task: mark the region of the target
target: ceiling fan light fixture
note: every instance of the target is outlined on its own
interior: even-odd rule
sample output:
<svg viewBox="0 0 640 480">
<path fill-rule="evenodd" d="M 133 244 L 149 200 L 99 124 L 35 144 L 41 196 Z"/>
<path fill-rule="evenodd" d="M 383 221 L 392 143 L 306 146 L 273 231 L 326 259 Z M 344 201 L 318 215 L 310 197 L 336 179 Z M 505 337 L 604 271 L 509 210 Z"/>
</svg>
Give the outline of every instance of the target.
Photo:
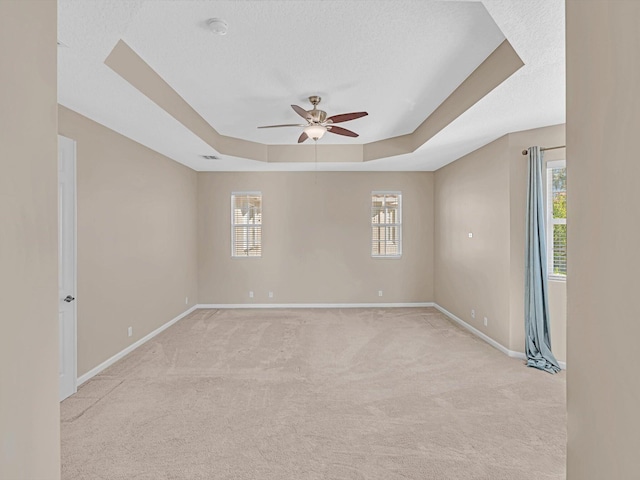
<svg viewBox="0 0 640 480">
<path fill-rule="evenodd" d="M 304 130 L 308 137 L 316 141 L 324 136 L 327 130 L 327 128 L 321 125 L 312 124 L 305 127 Z"/>
<path fill-rule="evenodd" d="M 322 138 L 326 132 L 349 137 L 358 137 L 358 134 L 350 130 L 336 125 L 335 124 L 357 119 L 369 114 L 366 112 L 356 112 L 340 114 L 327 117 L 327 113 L 316 108 L 321 99 L 319 96 L 312 96 L 308 99 L 313 106 L 313 110 L 307 110 L 297 105 L 292 104 L 291 107 L 300 117 L 304 118 L 307 124 L 290 124 L 259 126 L 256 128 L 299 127 L 303 127 L 303 132 L 298 139 L 299 144 L 304 142 L 310 138 L 316 141 Z"/>
</svg>

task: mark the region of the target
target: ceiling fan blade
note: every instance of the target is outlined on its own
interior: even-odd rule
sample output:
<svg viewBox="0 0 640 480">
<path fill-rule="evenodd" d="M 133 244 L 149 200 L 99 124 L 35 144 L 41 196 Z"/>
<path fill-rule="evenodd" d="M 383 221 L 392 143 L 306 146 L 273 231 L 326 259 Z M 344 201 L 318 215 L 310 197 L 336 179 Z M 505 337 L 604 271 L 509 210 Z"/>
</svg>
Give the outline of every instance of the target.
<svg viewBox="0 0 640 480">
<path fill-rule="evenodd" d="M 363 117 L 369 114 L 366 112 L 354 112 L 350 113 L 335 115 L 328 118 L 327 121 L 331 121 L 333 123 L 339 123 Z"/>
<path fill-rule="evenodd" d="M 302 143 L 308 139 L 306 132 L 302 132 L 298 140 L 298 143 Z"/>
<path fill-rule="evenodd" d="M 307 125 L 303 124 L 283 124 L 279 125 L 260 126 L 256 127 L 260 129 L 265 128 L 269 128 L 288 127 L 304 127 Z"/>
<path fill-rule="evenodd" d="M 291 105 L 291 106 L 296 113 L 306 120 L 307 120 L 311 119 L 311 115 L 305 110 L 301 107 L 296 105 Z"/>
<path fill-rule="evenodd" d="M 347 136 L 352 137 L 356 137 L 360 136 L 356 133 L 347 129 L 340 127 L 332 125 L 328 126 L 327 127 L 327 131 L 331 133 Z"/>
</svg>

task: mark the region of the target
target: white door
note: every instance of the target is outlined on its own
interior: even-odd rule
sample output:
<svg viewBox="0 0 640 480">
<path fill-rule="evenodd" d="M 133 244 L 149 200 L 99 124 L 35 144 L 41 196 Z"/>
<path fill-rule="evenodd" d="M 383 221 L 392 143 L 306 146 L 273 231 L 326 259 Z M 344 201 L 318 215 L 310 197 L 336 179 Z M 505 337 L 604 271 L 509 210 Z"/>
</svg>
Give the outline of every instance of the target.
<svg viewBox="0 0 640 480">
<path fill-rule="evenodd" d="M 59 236 L 58 241 L 59 265 L 59 377 L 60 397 L 61 401 L 76 392 L 76 247 L 75 243 L 76 233 L 76 206 L 75 195 L 76 191 L 75 174 L 75 141 L 58 135 L 58 181 L 59 185 L 58 204 Z"/>
</svg>

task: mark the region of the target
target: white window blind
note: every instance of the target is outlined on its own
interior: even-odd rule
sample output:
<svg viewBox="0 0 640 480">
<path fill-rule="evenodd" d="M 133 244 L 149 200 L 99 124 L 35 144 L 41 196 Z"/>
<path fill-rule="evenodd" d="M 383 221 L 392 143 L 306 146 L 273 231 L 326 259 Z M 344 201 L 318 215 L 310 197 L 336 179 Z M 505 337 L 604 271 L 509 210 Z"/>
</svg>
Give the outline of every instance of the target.
<svg viewBox="0 0 640 480">
<path fill-rule="evenodd" d="M 550 278 L 559 279 L 566 279 L 567 269 L 567 226 L 566 222 L 567 216 L 566 165 L 565 161 L 553 161 L 547 163 L 547 242 L 548 272 Z"/>
<path fill-rule="evenodd" d="M 401 200 L 401 192 L 374 192 L 372 194 L 371 221 L 371 255 L 374 257 L 400 257 L 402 253 L 402 223 Z"/>
<path fill-rule="evenodd" d="M 232 194 L 231 199 L 232 210 L 231 215 L 232 249 L 232 257 L 260 257 L 262 254 L 262 196 L 260 192 L 238 192 Z"/>
</svg>

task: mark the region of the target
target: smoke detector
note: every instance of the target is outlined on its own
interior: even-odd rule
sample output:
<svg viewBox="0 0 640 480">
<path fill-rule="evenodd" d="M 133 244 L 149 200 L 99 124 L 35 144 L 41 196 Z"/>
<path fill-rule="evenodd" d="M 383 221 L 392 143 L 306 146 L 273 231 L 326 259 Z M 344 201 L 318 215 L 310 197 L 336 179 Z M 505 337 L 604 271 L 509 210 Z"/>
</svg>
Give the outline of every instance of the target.
<svg viewBox="0 0 640 480">
<path fill-rule="evenodd" d="M 212 18 L 206 21 L 209 30 L 218 35 L 226 35 L 228 28 L 227 23 L 223 19 L 217 18 Z"/>
</svg>

